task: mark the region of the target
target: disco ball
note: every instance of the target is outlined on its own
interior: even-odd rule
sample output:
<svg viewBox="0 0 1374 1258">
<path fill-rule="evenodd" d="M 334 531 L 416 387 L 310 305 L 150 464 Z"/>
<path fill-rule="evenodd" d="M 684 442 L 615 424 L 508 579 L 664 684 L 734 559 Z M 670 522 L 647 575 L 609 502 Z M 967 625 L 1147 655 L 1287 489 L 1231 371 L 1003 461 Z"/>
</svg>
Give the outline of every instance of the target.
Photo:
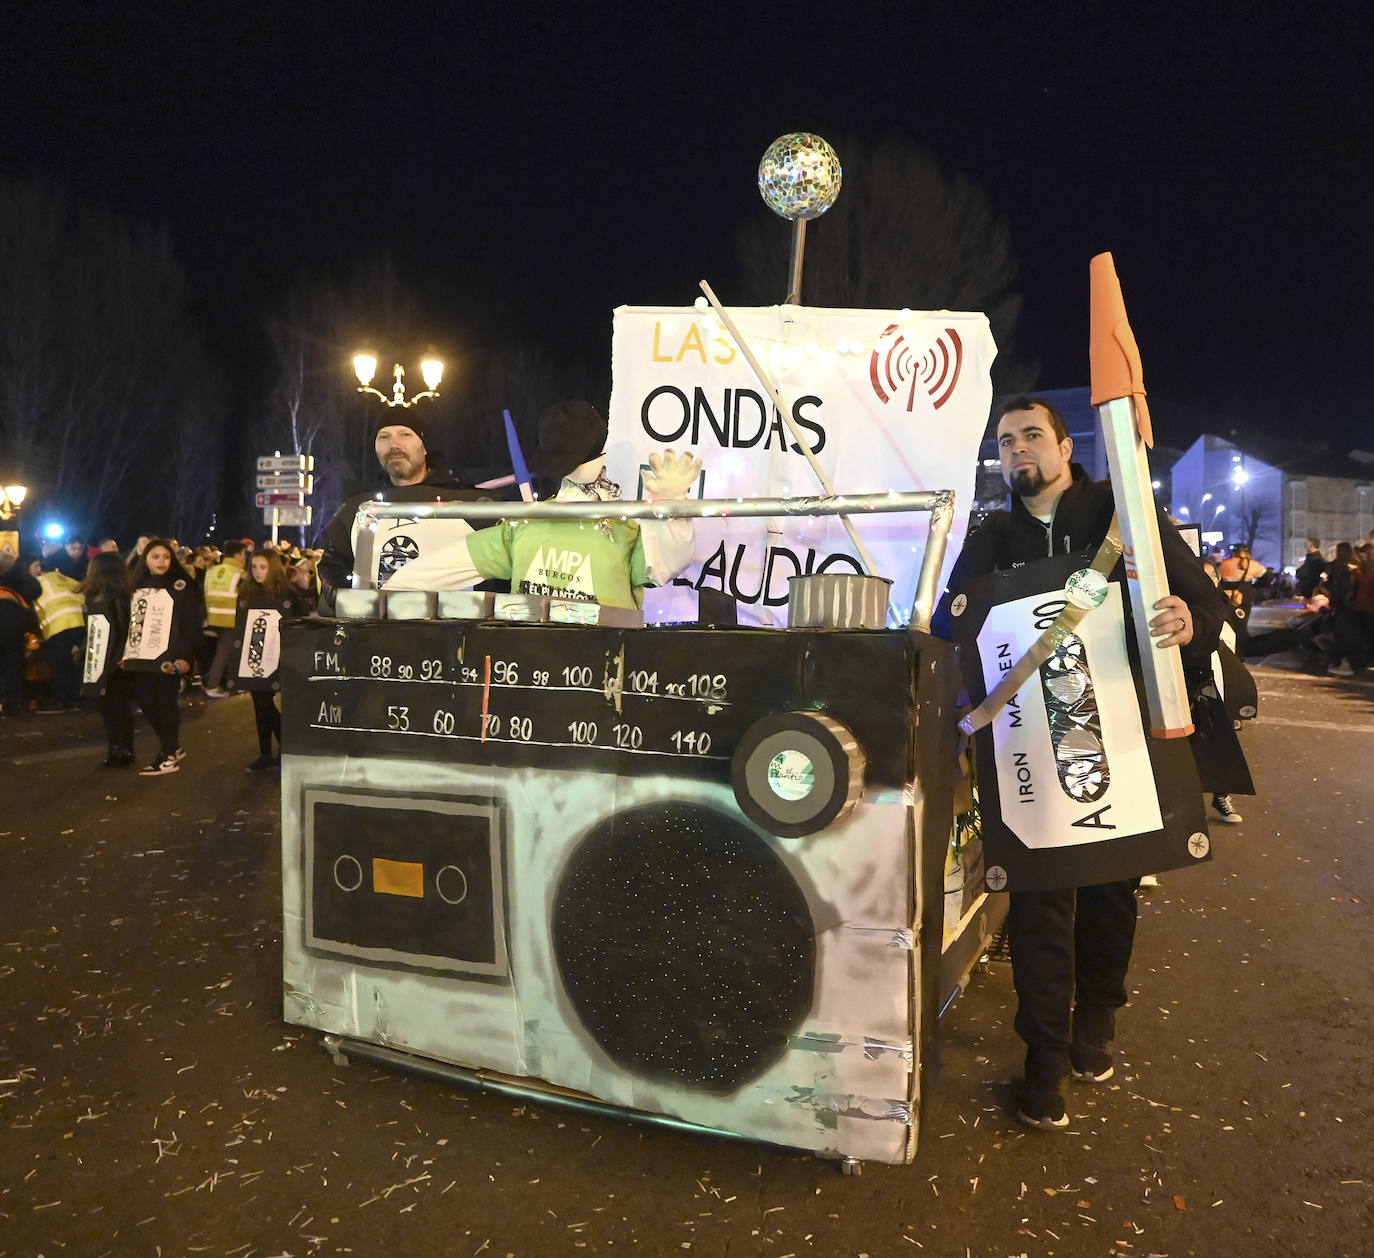
<svg viewBox="0 0 1374 1258">
<path fill-rule="evenodd" d="M 758 186 L 764 201 L 777 214 L 792 221 L 816 218 L 833 205 L 841 189 L 842 169 L 835 151 L 822 137 L 809 133 L 792 133 L 776 139 L 763 154 L 758 170 Z"/>
</svg>

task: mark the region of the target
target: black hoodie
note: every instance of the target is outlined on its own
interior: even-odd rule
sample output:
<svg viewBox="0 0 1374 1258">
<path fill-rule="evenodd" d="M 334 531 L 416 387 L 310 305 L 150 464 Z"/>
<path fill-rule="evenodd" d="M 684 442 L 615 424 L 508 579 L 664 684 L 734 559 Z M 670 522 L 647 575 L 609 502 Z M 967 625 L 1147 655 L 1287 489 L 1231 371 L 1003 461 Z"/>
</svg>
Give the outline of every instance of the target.
<svg viewBox="0 0 1374 1258">
<path fill-rule="evenodd" d="M 182 660 L 189 663 L 194 660 L 196 647 L 201 625 L 201 616 L 192 580 L 175 560 L 168 572 L 160 576 L 147 572 L 130 597 L 130 625 L 138 618 L 139 589 L 165 589 L 171 593 L 173 601 L 173 612 L 169 647 L 156 660 L 131 662 L 129 666 L 144 671 L 159 669 L 162 663 Z"/>
<path fill-rule="evenodd" d="M 1051 556 L 1095 549 L 1106 536 L 1115 508 L 1110 482 L 1092 482 L 1079 464 L 1070 464 L 1074 480 L 1058 500 L 1048 526 L 1030 513 L 1021 498 L 1011 494 L 1011 510 L 992 513 L 966 540 L 933 619 L 932 632 L 943 638 L 952 637 L 949 605 L 954 595 L 963 592 L 971 581 L 990 572 L 1005 570 Z M 1161 541 L 1169 589 L 1187 604 L 1193 617 L 1193 639 L 1180 650 L 1185 664 L 1192 668 L 1207 668 L 1227 613 L 1226 603 L 1172 523 L 1157 506 Z"/>
</svg>

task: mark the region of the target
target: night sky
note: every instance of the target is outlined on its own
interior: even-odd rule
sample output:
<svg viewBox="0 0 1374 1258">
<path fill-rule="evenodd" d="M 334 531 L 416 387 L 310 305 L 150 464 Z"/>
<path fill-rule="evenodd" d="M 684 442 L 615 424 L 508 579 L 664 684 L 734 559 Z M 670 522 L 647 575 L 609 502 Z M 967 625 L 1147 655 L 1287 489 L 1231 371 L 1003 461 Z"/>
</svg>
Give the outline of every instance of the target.
<svg viewBox="0 0 1374 1258">
<path fill-rule="evenodd" d="M 908 137 L 981 186 L 1009 222 L 1024 303 L 1015 349 L 1042 364 L 1042 388 L 1087 383 L 1087 262 L 1096 251 L 1112 250 L 1142 353 L 1157 427 L 1166 443 L 1187 444 L 1202 421 L 1374 447 L 1365 370 L 1374 337 L 1369 17 L 1352 5 L 1223 7 L 1040 5 L 1008 17 L 1002 4 L 596 6 L 363 4 L 330 4 L 10 4 L 0 18 L 0 174 L 51 176 L 85 199 L 168 225 L 225 364 L 243 381 L 261 374 L 259 326 L 302 272 L 342 277 L 367 253 L 388 248 L 402 275 L 458 336 L 492 344 L 512 335 L 608 361 L 611 311 L 617 304 L 690 304 L 703 276 L 731 303 L 736 225 L 759 211 L 756 164 L 770 141 L 788 131 Z"/>
</svg>

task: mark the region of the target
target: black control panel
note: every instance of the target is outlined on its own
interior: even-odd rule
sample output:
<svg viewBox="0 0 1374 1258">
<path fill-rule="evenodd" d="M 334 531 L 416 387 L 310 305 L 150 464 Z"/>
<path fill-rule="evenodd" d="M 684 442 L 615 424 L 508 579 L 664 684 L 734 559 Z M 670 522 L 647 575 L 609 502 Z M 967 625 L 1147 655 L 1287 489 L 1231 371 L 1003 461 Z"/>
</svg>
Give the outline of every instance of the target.
<svg viewBox="0 0 1374 1258">
<path fill-rule="evenodd" d="M 901 631 L 830 631 L 686 628 L 632 629 L 455 621 L 371 621 L 310 619 L 283 626 L 283 744 L 288 753 L 401 756 L 451 762 L 532 765 L 633 774 L 658 772 L 728 782 L 735 747 L 754 721 L 783 711 L 821 710 L 851 729 L 866 753 L 868 786 L 899 787 L 909 779 L 915 676 L 923 635 Z"/>
</svg>

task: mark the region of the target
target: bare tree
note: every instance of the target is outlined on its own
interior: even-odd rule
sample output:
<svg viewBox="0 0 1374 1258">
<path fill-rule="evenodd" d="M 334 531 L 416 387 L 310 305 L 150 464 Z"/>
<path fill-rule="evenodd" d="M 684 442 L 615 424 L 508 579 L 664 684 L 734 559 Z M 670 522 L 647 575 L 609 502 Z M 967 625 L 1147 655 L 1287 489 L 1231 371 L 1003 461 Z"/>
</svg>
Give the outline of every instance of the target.
<svg viewBox="0 0 1374 1258">
<path fill-rule="evenodd" d="M 28 480 L 35 496 L 91 531 L 176 526 L 189 533 L 197 512 L 182 513 L 174 500 L 185 491 L 217 491 L 213 458 L 222 439 L 225 417 L 216 379 L 189 311 L 186 280 L 165 233 L 75 202 L 59 189 L 40 182 L 0 182 L 0 434 L 0 443 L 16 475 Z M 170 465 L 164 452 L 184 439 L 188 457 Z M 181 475 L 198 479 L 195 487 L 174 484 Z"/>
<path fill-rule="evenodd" d="M 373 445 L 374 434 L 387 415 L 380 400 L 358 393 L 351 365 L 352 353 L 367 345 L 378 354 L 378 389 L 389 394 L 393 361 L 413 367 L 432 345 L 447 364 L 439 398 L 422 401 L 417 410 L 391 413 L 397 419 L 407 415 L 424 428 L 430 449 L 465 482 L 510 471 L 501 410 L 510 409 L 527 450 L 533 441 L 536 415 L 553 401 L 585 392 L 588 373 L 580 364 L 562 364 L 537 347 L 526 344 L 453 353 L 444 344 L 459 339 L 440 332 L 422 338 L 420 328 L 441 328 L 444 321 L 426 316 L 387 258 L 370 260 L 347 284 L 303 283 L 290 295 L 285 312 L 268 326 L 279 370 L 264 422 L 254 431 L 258 451 L 282 450 L 315 456 L 314 530 L 323 531 L 345 497 L 369 485 L 382 486 Z"/>
<path fill-rule="evenodd" d="M 501 411 L 510 410 L 523 449 L 528 455 L 537 440 L 537 417 L 553 403 L 573 397 L 586 397 L 605 411 L 604 400 L 588 397 L 593 387 L 589 369 L 580 361 L 563 362 L 533 343 L 520 343 L 478 354 L 471 376 L 471 385 L 463 389 L 459 402 L 465 466 L 503 473 L 511 470 Z"/>
<path fill-rule="evenodd" d="M 843 136 L 835 145 L 845 170 L 840 198 L 824 216 L 808 225 L 802 293 L 807 305 L 883 309 L 948 309 L 986 312 L 1003 361 L 1022 303 L 1013 286 L 1018 271 L 1006 222 L 993 209 L 984 192 L 961 174 L 947 175 L 932 154 L 896 137 L 872 145 Z M 739 228 L 736 240 L 746 301 L 769 304 L 782 300 L 787 291 L 790 232 L 777 216 L 765 211 Z"/>
<path fill-rule="evenodd" d="M 413 361 L 427 346 L 413 349 L 414 331 L 421 323 L 418 300 L 403 286 L 389 258 L 370 258 L 347 283 L 301 282 L 289 296 L 283 314 L 269 321 L 269 333 L 277 365 L 277 380 L 269 399 L 264 420 L 254 427 L 255 453 L 279 451 L 315 456 L 314 530 L 323 530 L 344 498 L 377 478 L 373 438 L 382 418 L 380 401 L 358 393 L 351 362 L 353 353 L 367 346 L 378 352 L 379 389 L 389 392 L 389 362 L 399 359 Z M 448 407 L 435 407 L 426 400 L 416 422 L 444 420 Z"/>
<path fill-rule="evenodd" d="M 1281 553 L 1281 540 L 1283 513 L 1278 497 L 1274 493 L 1262 493 L 1257 496 L 1251 493 L 1236 512 L 1236 531 L 1240 539 L 1252 553 L 1261 541 L 1272 544 L 1276 553 Z"/>
</svg>

